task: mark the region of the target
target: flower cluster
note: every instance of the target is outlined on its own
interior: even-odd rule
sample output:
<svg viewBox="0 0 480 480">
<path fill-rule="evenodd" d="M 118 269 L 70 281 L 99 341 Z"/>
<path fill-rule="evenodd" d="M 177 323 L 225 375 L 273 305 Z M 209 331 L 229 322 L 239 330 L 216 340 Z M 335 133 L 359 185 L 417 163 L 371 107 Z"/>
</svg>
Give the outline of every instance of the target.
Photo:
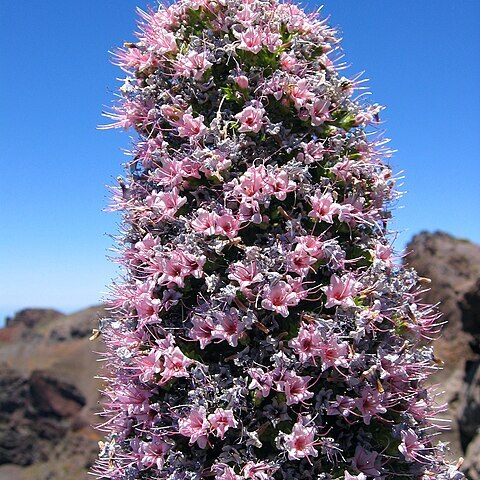
<svg viewBox="0 0 480 480">
<path fill-rule="evenodd" d="M 308 14 L 294 4 L 270 0 L 181 0 L 140 15 L 138 40 L 116 51 L 116 61 L 126 74 L 119 103 L 112 110 L 110 128 L 134 129 L 138 135 L 126 176 L 113 191 L 113 210 L 123 211 L 123 231 L 117 251 L 123 274 L 111 287 L 111 318 L 102 320 L 100 329 L 107 346 L 105 357 L 105 420 L 101 427 L 108 435 L 92 473 L 107 479 L 217 480 L 374 479 L 459 479 L 463 476 L 447 463 L 441 448 L 434 443 L 435 414 L 443 409 L 424 382 L 436 368 L 429 341 L 440 330 L 437 311 L 418 302 L 417 276 L 412 270 L 396 265 L 387 225 L 391 206 L 398 196 L 387 160 L 390 154 L 378 128 L 380 107 L 363 103 L 361 80 L 343 77 L 337 33 L 317 14 Z"/>
</svg>

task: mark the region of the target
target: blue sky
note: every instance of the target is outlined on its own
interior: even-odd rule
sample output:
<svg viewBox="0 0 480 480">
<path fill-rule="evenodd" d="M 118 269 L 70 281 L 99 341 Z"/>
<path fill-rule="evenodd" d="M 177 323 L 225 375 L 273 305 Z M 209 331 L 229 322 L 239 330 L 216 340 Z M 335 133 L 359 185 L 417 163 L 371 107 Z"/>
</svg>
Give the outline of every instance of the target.
<svg viewBox="0 0 480 480">
<path fill-rule="evenodd" d="M 146 7 L 146 0 L 85 0 L 78 2 L 27 0 L 0 0 L 1 75 L 0 80 L 0 128 L 2 133 L 0 189 L 1 193 L 0 222 L 0 317 L 26 306 L 50 306 L 69 312 L 98 302 L 116 269 L 105 257 L 112 241 L 108 235 L 117 232 L 116 216 L 102 212 L 108 197 L 105 185 L 113 183 L 125 158 L 120 149 L 129 145 L 129 133 L 96 130 L 96 125 L 102 123 L 101 110 L 112 100 L 121 72 L 109 62 L 108 50 L 132 39 L 136 21 L 135 6 Z M 478 61 L 480 1 L 472 0 L 453 1 L 449 0 L 325 0 L 323 13 L 331 15 L 331 23 L 341 28 L 344 39 L 343 45 L 350 74 L 365 70 L 372 93 L 372 100 L 387 106 L 383 117 L 392 148 L 399 150 L 392 162 L 396 171 L 405 170 L 405 195 L 394 215 L 393 227 L 400 231 L 396 247 L 403 247 L 412 235 L 422 230 L 440 230 L 480 243 L 479 203 L 478 119 L 480 108 L 480 65 Z M 311 1 L 307 5 L 312 9 L 320 4 Z"/>
</svg>

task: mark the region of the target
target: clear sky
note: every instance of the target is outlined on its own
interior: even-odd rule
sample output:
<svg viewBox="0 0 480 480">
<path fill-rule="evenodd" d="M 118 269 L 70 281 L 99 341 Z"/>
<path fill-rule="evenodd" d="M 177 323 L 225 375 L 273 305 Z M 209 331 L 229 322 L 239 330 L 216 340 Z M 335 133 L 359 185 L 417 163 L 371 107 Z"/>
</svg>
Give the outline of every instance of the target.
<svg viewBox="0 0 480 480">
<path fill-rule="evenodd" d="M 125 158 L 120 149 L 129 145 L 129 133 L 96 130 L 96 125 L 102 123 L 101 109 L 111 103 L 121 72 L 109 63 L 109 50 L 133 39 L 136 17 L 135 6 L 146 7 L 146 0 L 84 0 L 77 2 L 30 0 L 0 0 L 0 107 L 0 130 L 2 134 L 0 188 L 0 317 L 26 306 L 51 306 L 68 312 L 98 302 L 116 268 L 106 260 L 107 250 L 113 243 L 107 234 L 114 234 L 117 228 L 115 215 L 101 212 L 107 203 L 106 184 L 113 184 Z M 400 248 L 418 231 L 440 229 L 480 243 L 479 200 L 479 161 L 480 64 L 478 60 L 480 4 L 479 0 L 325 0 L 323 12 L 330 15 L 332 24 L 341 28 L 344 39 L 343 45 L 350 74 L 365 70 L 372 92 L 372 100 L 388 106 L 383 116 L 392 147 L 399 150 L 392 162 L 396 171 L 405 170 L 405 195 L 395 213 L 394 227 L 401 232 L 396 245 Z M 320 5 L 310 0 L 309 9 Z"/>
</svg>

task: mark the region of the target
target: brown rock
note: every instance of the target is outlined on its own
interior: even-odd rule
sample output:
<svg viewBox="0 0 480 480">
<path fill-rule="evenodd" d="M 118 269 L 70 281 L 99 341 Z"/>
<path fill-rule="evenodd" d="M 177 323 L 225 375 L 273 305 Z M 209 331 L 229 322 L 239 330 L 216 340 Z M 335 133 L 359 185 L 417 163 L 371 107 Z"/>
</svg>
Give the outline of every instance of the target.
<svg viewBox="0 0 480 480">
<path fill-rule="evenodd" d="M 7 327 L 22 325 L 28 328 L 32 328 L 39 324 L 47 324 L 56 318 L 64 315 L 60 312 L 52 309 L 28 308 L 29 309 L 24 309 L 16 313 L 14 317 L 7 320 Z"/>
<path fill-rule="evenodd" d="M 60 418 L 66 418 L 71 417 L 78 413 L 86 403 L 86 399 L 78 389 L 73 385 L 62 381 L 50 374 L 42 371 L 34 371 L 29 380 L 30 393 L 32 403 L 39 414 L 43 416 L 54 416 Z"/>
<path fill-rule="evenodd" d="M 466 475 L 468 479 L 473 480 L 480 480 L 480 433 L 475 438 L 468 446 L 464 462 L 462 469 Z"/>
<path fill-rule="evenodd" d="M 478 352 L 480 349 L 480 277 L 465 294 L 460 303 L 460 308 L 462 312 L 462 321 L 464 330 L 471 334 L 474 338 L 475 341 L 473 345 L 474 349 Z"/>
<path fill-rule="evenodd" d="M 94 378 L 98 373 L 97 354 L 92 350 L 101 351 L 104 345 L 100 342 L 91 343 L 89 339 L 92 329 L 98 325 L 98 319 L 106 315 L 104 308 L 100 306 L 86 309 L 71 315 L 64 315 L 52 310 L 45 310 L 45 319 L 41 315 L 39 309 L 22 310 L 0 333 L 0 479 L 17 480 L 62 480 L 66 478 L 86 480 L 88 467 L 94 460 L 101 435 L 90 426 L 99 420 L 94 414 L 98 409 L 100 382 Z"/>
</svg>

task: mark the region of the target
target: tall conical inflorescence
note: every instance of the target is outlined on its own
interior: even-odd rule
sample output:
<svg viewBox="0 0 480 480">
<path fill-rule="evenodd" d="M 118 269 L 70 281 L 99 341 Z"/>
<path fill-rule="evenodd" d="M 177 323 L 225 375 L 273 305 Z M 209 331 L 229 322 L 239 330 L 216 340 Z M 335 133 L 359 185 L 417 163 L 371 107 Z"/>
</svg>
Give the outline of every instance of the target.
<svg viewBox="0 0 480 480">
<path fill-rule="evenodd" d="M 378 130 L 380 106 L 361 102 L 361 80 L 342 77 L 337 35 L 317 13 L 308 14 L 294 4 L 274 0 L 184 0 L 140 15 L 138 40 L 117 51 L 115 60 L 127 72 L 119 103 L 109 115 L 114 121 L 107 127 L 134 129 L 138 135 L 126 177 L 114 191 L 114 208 L 123 212 L 123 230 L 118 249 L 123 275 L 111 288 L 111 318 L 102 321 L 100 330 L 107 344 L 104 430 L 108 433 L 93 473 L 108 479 L 216 480 L 313 479 L 459 479 L 463 475 L 445 461 L 442 447 L 435 445 L 436 415 L 442 408 L 424 381 L 436 368 L 429 341 L 439 330 L 436 310 L 419 304 L 416 272 L 394 264 L 387 226 L 390 205 L 397 197 L 390 168 L 385 162 L 390 153 Z"/>
</svg>

